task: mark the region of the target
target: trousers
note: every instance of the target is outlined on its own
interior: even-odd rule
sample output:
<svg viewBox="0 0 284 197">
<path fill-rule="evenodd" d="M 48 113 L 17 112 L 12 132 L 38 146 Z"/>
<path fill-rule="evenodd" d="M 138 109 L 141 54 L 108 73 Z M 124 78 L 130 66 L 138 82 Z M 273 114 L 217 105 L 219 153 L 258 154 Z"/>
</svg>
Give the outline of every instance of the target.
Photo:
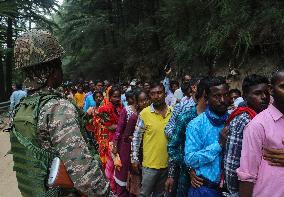
<svg viewBox="0 0 284 197">
<path fill-rule="evenodd" d="M 139 197 L 163 197 L 165 193 L 165 184 L 167 177 L 167 168 L 163 169 L 155 169 L 143 167 L 142 170 L 142 184 L 141 191 L 139 195 Z"/>
</svg>

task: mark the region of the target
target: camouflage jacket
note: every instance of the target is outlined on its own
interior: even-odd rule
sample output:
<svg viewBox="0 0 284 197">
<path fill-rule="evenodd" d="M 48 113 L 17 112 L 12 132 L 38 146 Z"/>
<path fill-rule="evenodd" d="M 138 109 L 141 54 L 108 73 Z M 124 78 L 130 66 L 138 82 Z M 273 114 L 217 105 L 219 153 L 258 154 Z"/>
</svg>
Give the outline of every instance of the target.
<svg viewBox="0 0 284 197">
<path fill-rule="evenodd" d="M 109 182 L 107 180 L 100 166 L 99 161 L 93 159 L 80 130 L 80 124 L 77 119 L 79 115 L 77 110 L 71 102 L 64 99 L 59 98 L 57 99 L 53 99 L 47 102 L 40 110 L 38 122 L 38 137 L 42 148 L 57 153 L 64 164 L 70 177 L 74 183 L 75 188 L 91 197 L 92 196 L 113 196 L 110 190 Z"/>
</svg>

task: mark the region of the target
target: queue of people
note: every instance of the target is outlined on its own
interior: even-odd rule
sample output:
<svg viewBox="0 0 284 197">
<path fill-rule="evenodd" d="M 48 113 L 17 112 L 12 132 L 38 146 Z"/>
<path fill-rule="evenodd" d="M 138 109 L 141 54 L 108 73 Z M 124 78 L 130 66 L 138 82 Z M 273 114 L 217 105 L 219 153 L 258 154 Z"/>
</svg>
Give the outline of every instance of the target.
<svg viewBox="0 0 284 197">
<path fill-rule="evenodd" d="M 17 106 L 11 133 L 12 151 L 19 187 L 23 196 L 51 196 L 56 193 L 58 188 L 46 187 L 45 182 L 51 160 L 55 154 L 63 162 L 79 196 L 113 196 L 126 197 L 130 196 L 149 197 L 171 196 L 184 197 L 219 197 L 223 196 L 242 197 L 284 197 L 284 190 L 281 185 L 284 181 L 284 118 L 284 69 L 280 69 L 272 74 L 271 79 L 254 74 L 245 77 L 242 84 L 242 90 L 231 89 L 225 78 L 220 76 L 192 77 L 186 74 L 180 82 L 170 80 L 171 68 L 165 71 L 165 79 L 161 81 L 143 82 L 135 80 L 121 84 L 112 84 L 107 81 L 91 81 L 87 83 L 69 84 L 62 87 L 59 93 L 54 93 L 62 81 L 61 57 L 64 51 L 54 38 L 46 32 L 37 31 L 27 33 L 17 40 L 15 48 L 16 65 L 27 74 L 28 95 Z M 28 44 L 37 45 L 39 40 L 52 45 L 56 50 L 48 50 L 50 58 L 47 62 L 37 57 L 36 64 L 32 65 L 28 56 L 36 51 L 25 53 Z M 31 179 L 32 175 L 26 173 L 26 168 L 39 174 L 37 178 Z M 90 137 L 93 146 L 89 146 L 84 134 Z M 80 121 L 88 114 L 88 122 Z M 93 150 L 98 152 L 98 159 L 92 154 Z M 33 77 L 40 75 L 41 79 Z"/>
<path fill-rule="evenodd" d="M 95 104 L 86 111 L 92 111 L 93 127 L 90 131 L 98 145 L 101 160 L 106 176 L 110 183 L 113 192 L 119 196 L 187 196 L 191 197 L 200 196 L 266 196 L 271 189 L 264 185 L 253 187 L 257 180 L 257 176 L 270 179 L 270 170 L 263 170 L 259 173 L 269 172 L 267 175 L 259 175 L 257 170 L 263 165 L 268 169 L 282 165 L 284 152 L 281 139 L 278 145 L 274 140 L 266 142 L 266 135 L 276 135 L 270 128 L 274 128 L 272 120 L 269 124 L 261 126 L 257 124 L 266 124 L 263 117 L 258 123 L 253 123 L 264 113 L 269 113 L 264 118 L 268 121 L 270 113 L 274 122 L 281 118 L 281 105 L 279 91 L 275 94 L 274 88 L 282 70 L 272 76 L 271 87 L 269 80 L 265 77 L 255 74 L 245 77 L 242 86 L 242 91 L 230 88 L 224 77 L 190 77 L 186 74 L 180 85 L 176 82 L 168 80 L 170 72 L 166 72 L 164 81 L 152 83 L 146 82 L 144 86 L 138 85 L 133 82 L 119 86 L 109 86 L 108 93 L 101 91 L 105 89 L 104 83 L 99 81 L 94 84 L 93 93 L 86 93 L 85 100 L 92 95 Z M 276 196 L 281 196 L 284 191 L 280 190 Z M 108 102 L 101 102 L 106 95 Z M 282 168 L 276 171 L 281 175 Z M 276 129 L 281 129 L 280 122 Z M 282 134 L 277 134 L 280 140 Z M 262 130 L 256 133 L 257 128 Z"/>
</svg>

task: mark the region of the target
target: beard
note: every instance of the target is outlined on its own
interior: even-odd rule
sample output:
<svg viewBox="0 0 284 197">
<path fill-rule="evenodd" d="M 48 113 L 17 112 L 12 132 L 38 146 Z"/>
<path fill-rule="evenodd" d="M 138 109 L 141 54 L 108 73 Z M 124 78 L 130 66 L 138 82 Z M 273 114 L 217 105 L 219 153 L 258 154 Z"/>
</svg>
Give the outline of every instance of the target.
<svg viewBox="0 0 284 197">
<path fill-rule="evenodd" d="M 163 101 L 154 101 L 153 104 L 155 107 L 159 107 L 165 104 L 165 102 Z"/>
</svg>

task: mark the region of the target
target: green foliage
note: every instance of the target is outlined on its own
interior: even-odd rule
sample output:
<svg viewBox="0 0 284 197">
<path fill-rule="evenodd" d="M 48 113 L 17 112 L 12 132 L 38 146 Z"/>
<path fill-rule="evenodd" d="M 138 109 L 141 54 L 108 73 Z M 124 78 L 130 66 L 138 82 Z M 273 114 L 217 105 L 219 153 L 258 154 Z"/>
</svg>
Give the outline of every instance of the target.
<svg viewBox="0 0 284 197">
<path fill-rule="evenodd" d="M 117 79 L 118 76 L 125 78 L 137 75 L 142 78 L 151 78 L 161 76 L 163 65 L 172 60 L 179 72 L 186 69 L 203 68 L 213 69 L 213 65 L 226 65 L 231 64 L 235 67 L 240 67 L 251 57 L 258 55 L 268 56 L 277 54 L 280 58 L 283 51 L 284 31 L 284 2 L 279 0 L 241 0 L 237 1 L 227 0 L 205 0 L 201 1 L 191 0 L 180 0 L 176 1 L 170 0 L 94 0 L 69 0 L 64 3 L 60 10 L 60 14 L 56 17 L 60 28 L 56 32 L 68 52 L 68 62 L 65 66 L 65 70 L 73 77 L 83 75 L 88 78 L 96 77 Z"/>
<path fill-rule="evenodd" d="M 2 83 L 0 85 L 0 100 L 8 99 L 11 89 L 11 81 L 22 81 L 22 77 L 20 74 L 13 70 L 13 44 L 17 36 L 22 32 L 32 28 L 34 26 L 34 28 L 47 29 L 51 30 L 57 25 L 46 17 L 46 16 L 51 14 L 52 11 L 56 11 L 57 5 L 55 0 L 39 0 L 35 1 L 31 0 L 0 0 L 0 78 L 3 79 Z"/>
</svg>

